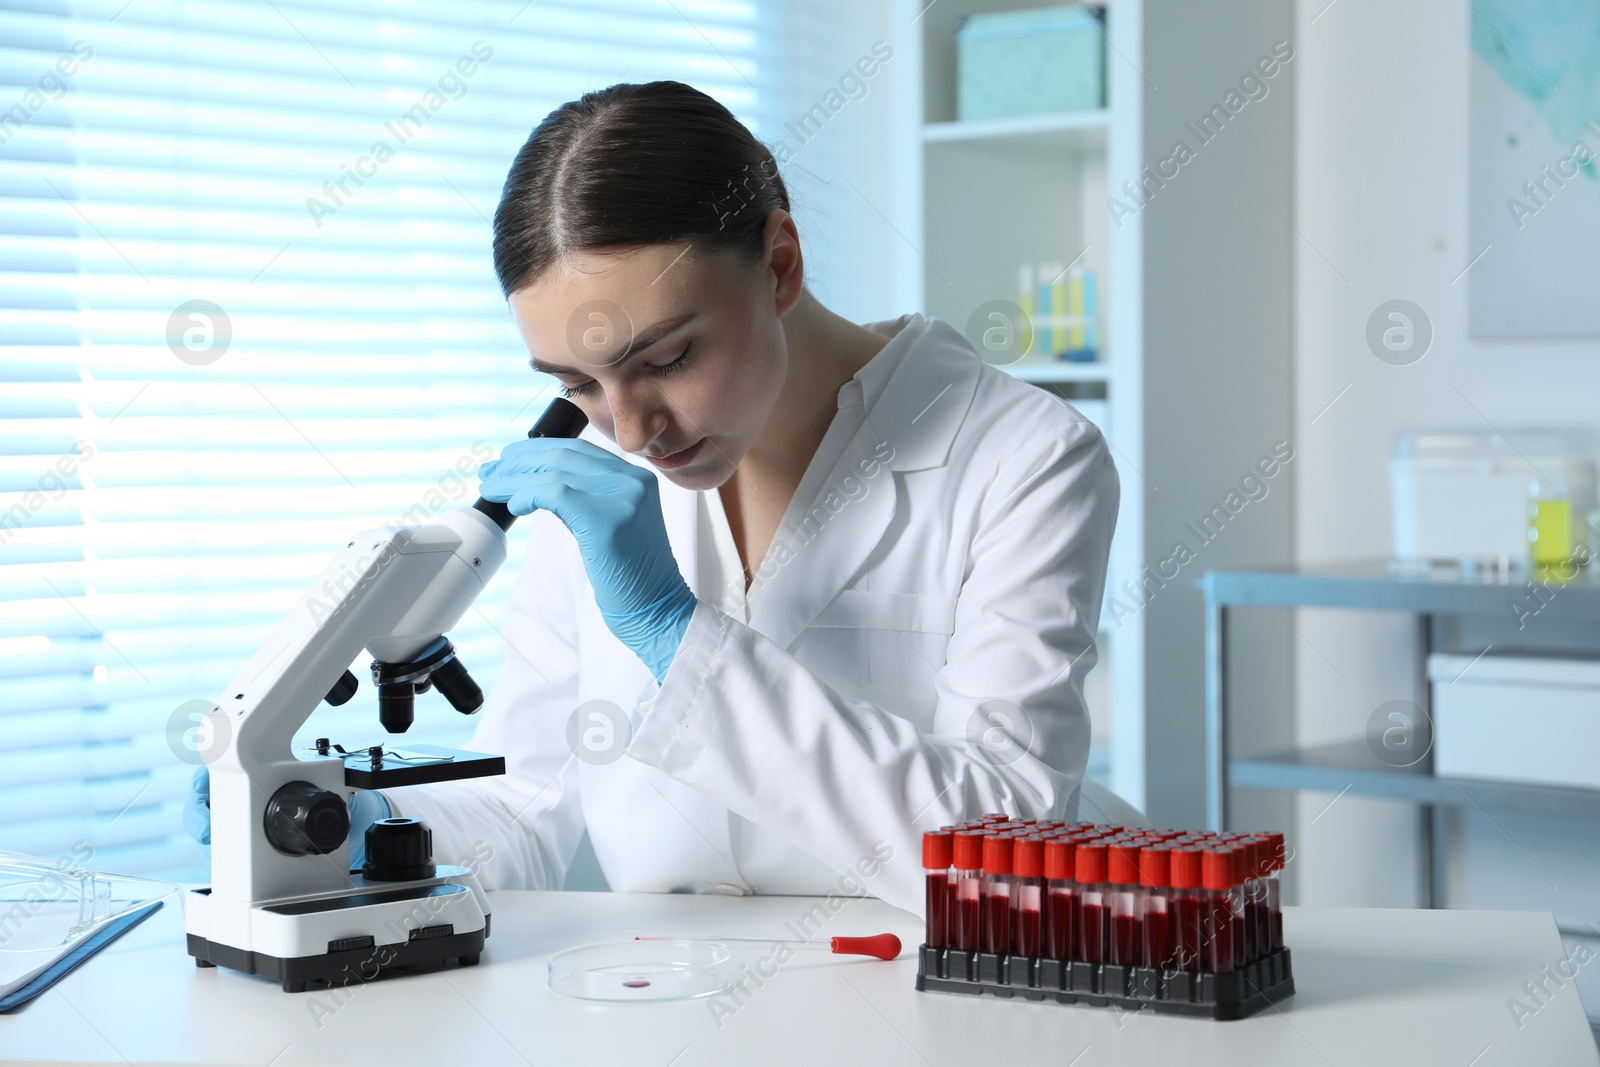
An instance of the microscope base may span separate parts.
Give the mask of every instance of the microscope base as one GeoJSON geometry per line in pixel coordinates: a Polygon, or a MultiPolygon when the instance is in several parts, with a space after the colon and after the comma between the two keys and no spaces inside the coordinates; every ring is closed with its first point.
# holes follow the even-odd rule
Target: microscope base
{"type": "Polygon", "coordinates": [[[487,919],[483,931],[329,952],[319,956],[282,958],[214,943],[192,934],[187,934],[187,950],[199,967],[222,967],[279,981],[284,992],[295,993],[306,991],[308,982],[326,982],[329,986],[357,984],[372,980],[381,973],[399,970],[422,972],[442,969],[452,958],[462,967],[478,965],[489,927],[487,919]]]}
{"type": "Polygon", "coordinates": [[[285,992],[304,992],[308,982],[324,982],[332,986],[358,985],[380,976],[438,970],[454,959],[459,967],[477,965],[490,929],[489,901],[469,868],[439,864],[434,878],[399,883],[367,881],[358,869],[351,871],[351,885],[343,890],[306,897],[251,902],[217,898],[209,887],[190,890],[185,899],[187,951],[201,968],[216,966],[278,980],[285,992]]]}

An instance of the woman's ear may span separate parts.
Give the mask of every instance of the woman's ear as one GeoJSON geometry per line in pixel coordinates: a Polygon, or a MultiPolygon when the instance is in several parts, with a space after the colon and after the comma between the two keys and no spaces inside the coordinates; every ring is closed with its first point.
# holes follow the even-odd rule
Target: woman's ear
{"type": "Polygon", "coordinates": [[[797,305],[801,298],[804,278],[803,256],[796,226],[792,217],[787,211],[779,208],[770,212],[765,223],[763,236],[766,248],[766,264],[772,275],[776,315],[781,317],[797,305]]]}

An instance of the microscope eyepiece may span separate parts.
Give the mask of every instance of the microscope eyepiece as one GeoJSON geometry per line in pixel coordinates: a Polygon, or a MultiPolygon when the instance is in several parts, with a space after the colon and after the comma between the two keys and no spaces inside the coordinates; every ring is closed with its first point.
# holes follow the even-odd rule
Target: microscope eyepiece
{"type": "MultiPolygon", "coordinates": [[[[588,418],[577,405],[561,397],[556,397],[547,407],[528,434],[528,438],[577,438],[588,424],[588,418]]],[[[488,516],[504,531],[508,531],[515,518],[505,503],[486,500],[481,497],[473,504],[473,508],[488,516]]]]}

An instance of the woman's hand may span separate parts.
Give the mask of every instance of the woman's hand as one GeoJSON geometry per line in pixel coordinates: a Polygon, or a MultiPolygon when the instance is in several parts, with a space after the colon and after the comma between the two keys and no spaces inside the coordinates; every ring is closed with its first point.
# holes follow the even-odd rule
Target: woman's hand
{"type": "Polygon", "coordinates": [[[541,509],[552,511],[575,536],[603,619],[612,632],[647,664],[658,682],[664,679],[697,603],[673,557],[663,521],[655,475],[591,443],[577,439],[535,438],[514,442],[503,449],[499,459],[479,466],[482,498],[504,503],[515,516],[541,509]]]}

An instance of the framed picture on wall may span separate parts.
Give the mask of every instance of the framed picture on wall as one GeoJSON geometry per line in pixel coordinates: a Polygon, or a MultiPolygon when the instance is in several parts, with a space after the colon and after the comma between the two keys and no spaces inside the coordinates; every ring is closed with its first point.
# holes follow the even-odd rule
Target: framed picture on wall
{"type": "Polygon", "coordinates": [[[1481,338],[1600,337],[1600,104],[1600,0],[1467,0],[1470,18],[1468,228],[1472,262],[1468,271],[1470,335],[1481,338]]]}

